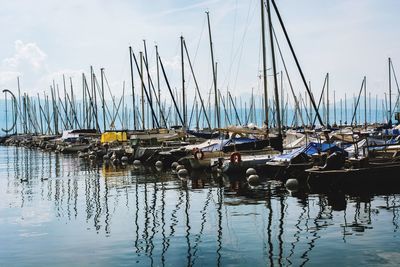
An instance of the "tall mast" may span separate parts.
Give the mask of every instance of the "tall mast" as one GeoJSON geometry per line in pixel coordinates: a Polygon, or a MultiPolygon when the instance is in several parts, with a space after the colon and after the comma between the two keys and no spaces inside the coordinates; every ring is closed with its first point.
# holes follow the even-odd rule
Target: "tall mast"
{"type": "Polygon", "coordinates": [[[364,87],[364,109],[365,129],[367,128],[367,87],[366,82],[367,84],[366,78],[365,76],[364,80],[365,78],[364,87]]]}
{"type": "Polygon", "coordinates": [[[372,122],[371,107],[372,109],[371,102],[371,92],[368,93],[369,95],[368,99],[369,97],[368,102],[369,100],[369,109],[368,113],[369,111],[369,117],[368,115],[369,119],[369,123],[373,124],[372,123],[372,122]]]}
{"type": "Polygon", "coordinates": [[[93,69],[93,66],[91,66],[91,78],[92,96],[92,102],[94,102],[94,105],[92,106],[93,110],[93,115],[95,116],[94,123],[96,123],[96,126],[95,126],[98,133],[100,131],[98,122],[98,118],[97,101],[97,97],[95,81],[96,77],[93,69]]]}
{"type": "Polygon", "coordinates": [[[204,117],[207,123],[209,129],[210,128],[211,130],[211,124],[209,118],[207,114],[207,111],[204,105],[204,102],[201,96],[199,88],[196,77],[194,73],[193,67],[189,55],[185,40],[183,40],[183,44],[185,49],[186,54],[188,63],[192,74],[196,89],[198,97],[200,100],[202,110],[203,108],[204,113],[204,117]]]}
{"type": "Polygon", "coordinates": [[[20,90],[20,84],[19,75],[17,78],[18,93],[18,97],[19,101],[18,107],[20,115],[20,122],[23,133],[26,133],[26,122],[24,117],[22,116],[21,105],[22,104],[20,90]]]}
{"type": "Polygon", "coordinates": [[[345,92],[345,125],[347,125],[347,114],[348,116],[347,111],[347,95],[345,92]]]}
{"type": "MultiPolygon", "coordinates": [[[[285,107],[284,91],[283,88],[283,73],[281,70],[280,75],[280,83],[281,99],[281,121],[283,125],[284,127],[285,125],[284,120],[285,112],[286,114],[285,107]]],[[[301,116],[300,113],[299,115],[301,116]]]]}
{"type": "MultiPolygon", "coordinates": [[[[324,125],[323,121],[318,111],[318,109],[314,100],[312,97],[312,94],[310,89],[307,84],[307,82],[304,75],[299,63],[293,47],[291,43],[287,32],[283,22],[282,18],[278,9],[276,5],[275,0],[271,0],[276,14],[285,36],[294,59],[305,87],[307,91],[310,96],[311,102],[316,113],[318,120],[323,127],[324,125]]],[[[268,5],[269,7],[269,3],[267,0],[268,5]]]]}
{"type": "MultiPolygon", "coordinates": [[[[70,101],[71,109],[75,115],[76,120],[76,124],[78,124],[79,125],[78,119],[76,113],[77,113],[76,110],[74,97],[73,88],[72,78],[71,77],[69,78],[70,82],[70,88],[71,96],[70,101]]],[[[80,126],[78,127],[81,128],[80,126]]]]}
{"type": "MultiPolygon", "coordinates": [[[[58,114],[56,110],[55,89],[55,83],[53,79],[53,87],[50,86],[51,92],[52,104],[53,110],[52,110],[54,126],[54,133],[57,134],[58,134],[58,114]]],[[[25,102],[25,104],[27,104],[26,100],[25,102]]],[[[26,97],[24,98],[26,99],[26,97]]],[[[26,108],[26,105],[25,106],[26,108]]]]}
{"type": "MultiPolygon", "coordinates": [[[[148,125],[150,126],[149,110],[149,106],[152,106],[153,104],[153,98],[151,90],[150,82],[149,63],[148,59],[147,52],[146,40],[143,40],[144,50],[144,57],[146,70],[147,76],[147,85],[149,97],[149,105],[147,105],[147,109],[148,125]]],[[[155,128],[155,121],[153,115],[151,120],[152,124],[152,128],[155,128]]]]}
{"type": "Polygon", "coordinates": [[[105,104],[104,87],[104,68],[102,68],[100,69],[101,73],[101,85],[102,101],[102,105],[103,121],[103,132],[107,131],[106,130],[106,121],[105,104]]]}
{"type": "Polygon", "coordinates": [[[260,0],[261,4],[261,20],[262,40],[262,54],[263,64],[262,75],[263,79],[264,99],[265,124],[267,128],[269,123],[268,120],[268,103],[267,98],[268,100],[267,85],[266,65],[266,53],[265,34],[265,28],[264,9],[264,0],[260,0]]]}
{"type": "Polygon", "coordinates": [[[40,97],[38,92],[37,94],[38,104],[39,108],[39,112],[40,124],[41,134],[44,134],[43,125],[43,120],[42,116],[43,117],[41,113],[42,109],[40,101],[40,97]]]}
{"type": "Polygon", "coordinates": [[[144,99],[144,90],[143,73],[143,54],[144,53],[140,52],[140,68],[141,84],[141,109],[142,125],[142,129],[145,130],[145,116],[144,99]]]}
{"type": "Polygon", "coordinates": [[[182,99],[183,121],[184,123],[183,128],[186,129],[187,125],[186,103],[185,88],[184,68],[184,46],[183,40],[184,40],[183,36],[180,37],[181,53],[181,66],[182,84],[182,99]]]}
{"type": "Polygon", "coordinates": [[[67,96],[66,89],[65,75],[63,74],[63,81],[64,97],[64,104],[65,108],[64,112],[66,120],[69,121],[70,125],[68,125],[72,128],[73,127],[71,123],[68,118],[69,117],[68,114],[68,108],[66,94],[67,96]]]}
{"type": "Polygon", "coordinates": [[[340,126],[342,126],[343,119],[342,114],[343,116],[343,111],[342,98],[340,98],[340,126]]]}
{"type": "Polygon", "coordinates": [[[376,99],[375,103],[376,101],[375,106],[375,123],[378,123],[378,95],[376,95],[376,99]]]}
{"type": "MultiPolygon", "coordinates": [[[[159,102],[161,102],[160,93],[160,85],[159,70],[158,51],[158,47],[159,46],[155,45],[156,57],[156,62],[157,78],[157,82],[158,98],[159,102]]],[[[162,112],[161,107],[161,105],[160,104],[159,111],[159,120],[161,121],[162,112]]],[[[166,127],[167,127],[167,125],[163,126],[166,127]]]]}
{"type": "Polygon", "coordinates": [[[269,0],[267,0],[267,11],[269,26],[270,43],[271,47],[272,65],[273,74],[274,82],[275,102],[276,108],[276,120],[278,128],[278,135],[281,139],[282,135],[281,121],[280,110],[279,96],[278,89],[278,85],[276,73],[276,64],[275,59],[274,42],[272,28],[272,21],[270,9],[270,5],[269,0]]]}
{"type": "Polygon", "coordinates": [[[388,123],[391,119],[392,113],[392,109],[391,92],[391,60],[390,56],[388,60],[389,74],[389,114],[388,123]]]}
{"type": "Polygon", "coordinates": [[[334,89],[334,103],[333,101],[334,109],[334,124],[336,124],[336,94],[334,89]]]}
{"type": "Polygon", "coordinates": [[[210,12],[206,11],[207,17],[208,27],[209,35],[209,39],[211,55],[212,66],[213,78],[214,91],[215,99],[215,108],[217,128],[220,128],[220,114],[218,102],[217,82],[216,77],[216,73],[214,60],[213,47],[211,32],[210,21],[209,17],[209,13],[210,12]]]}
{"type": "Polygon", "coordinates": [[[326,103],[327,104],[326,109],[326,125],[329,126],[329,73],[327,73],[327,88],[326,103]]]}
{"type": "Polygon", "coordinates": [[[131,84],[132,95],[132,99],[133,117],[133,126],[134,130],[137,130],[136,112],[135,97],[134,83],[133,72],[132,54],[132,48],[133,47],[129,46],[129,50],[130,64],[131,84]]]}
{"type": "MultiPolygon", "coordinates": [[[[313,94],[309,95],[309,107],[310,121],[310,125],[311,129],[313,127],[313,123],[312,118],[313,118],[312,105],[312,101],[313,95],[311,95],[313,94]]],[[[309,80],[309,88],[311,92],[311,83],[309,80]]]]}

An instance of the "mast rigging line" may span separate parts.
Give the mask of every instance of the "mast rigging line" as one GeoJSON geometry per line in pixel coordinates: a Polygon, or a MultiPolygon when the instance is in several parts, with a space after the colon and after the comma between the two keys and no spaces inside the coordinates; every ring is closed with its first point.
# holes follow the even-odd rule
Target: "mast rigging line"
{"type": "MultiPolygon", "coordinates": [[[[326,86],[327,80],[327,76],[325,76],[324,82],[321,94],[319,100],[317,108],[319,110],[321,102],[322,102],[324,94],[324,91],[326,86]]],[[[317,118],[317,114],[315,114],[313,121],[311,126],[315,125],[316,120],[317,118]]]]}
{"type": "MultiPolygon", "coordinates": [[[[105,71],[103,71],[103,76],[107,86],[109,93],[110,94],[113,105],[113,107],[114,111],[117,107],[115,103],[115,99],[113,95],[112,94],[110,86],[106,75],[105,71]]],[[[112,116],[111,113],[105,101],[105,104],[108,114],[111,120],[113,118],[114,114],[112,116]]],[[[122,120],[119,114],[117,115],[120,122],[122,125],[122,120]]]]}
{"type": "Polygon", "coordinates": [[[312,96],[312,93],[308,85],[301,67],[291,42],[279,11],[277,6],[275,2],[275,0],[271,0],[274,9],[282,29],[292,54],[301,77],[306,90],[310,97],[311,102],[314,109],[319,122],[323,127],[325,126],[317,108],[316,104],[312,96]]]}
{"type": "MultiPolygon", "coordinates": [[[[160,127],[156,114],[152,105],[150,105],[150,109],[151,109],[152,116],[156,124],[157,128],[161,128],[160,127]]],[[[142,75],[140,75],[141,77],[141,79],[140,79],[148,102],[150,102],[150,98],[147,91],[146,86],[142,78],[142,75]]],[[[132,50],[131,53],[131,57],[133,56],[138,73],[141,74],[141,73],[136,57],[134,52],[132,50]]],[[[145,114],[142,114],[142,116],[145,116],[145,114]]]]}
{"type": "Polygon", "coordinates": [[[391,68],[393,72],[393,74],[395,81],[398,92],[398,94],[395,105],[392,111],[392,114],[390,114],[390,119],[392,116],[394,111],[397,107],[399,103],[400,95],[400,90],[397,78],[393,64],[392,59],[390,62],[391,68]]]}
{"type": "Polygon", "coordinates": [[[152,89],[155,97],[156,102],[160,112],[162,119],[164,123],[164,125],[167,125],[167,123],[164,115],[161,109],[161,105],[160,100],[158,97],[157,93],[156,93],[154,85],[151,77],[149,73],[148,63],[147,62],[146,58],[144,58],[143,61],[146,68],[146,72],[147,72],[150,85],[151,89],[150,87],[149,90],[152,89]]]}
{"type": "MultiPolygon", "coordinates": [[[[287,67],[280,47],[273,25],[272,27],[272,31],[275,41],[277,45],[278,51],[284,67],[285,73],[287,77],[292,94],[295,102],[295,107],[299,114],[302,124],[305,125],[304,122],[302,114],[301,115],[299,104],[293,88],[293,86],[288,72],[287,67]]],[[[309,118],[308,113],[306,108],[306,114],[309,118]]]]}
{"type": "Polygon", "coordinates": [[[236,119],[238,120],[239,124],[240,126],[241,124],[241,122],[240,117],[237,111],[236,106],[234,102],[230,92],[228,92],[228,95],[230,100],[235,112],[236,119]]]}
{"type": "Polygon", "coordinates": [[[211,124],[207,115],[207,113],[204,106],[204,102],[201,96],[201,95],[197,81],[196,77],[195,76],[193,68],[188,51],[186,44],[186,42],[184,38],[183,43],[186,54],[193,78],[195,85],[196,90],[200,100],[202,109],[204,110],[205,119],[206,119],[208,127],[211,129],[211,124]]]}
{"type": "Polygon", "coordinates": [[[360,98],[366,82],[366,77],[364,76],[361,86],[359,94],[357,99],[356,104],[354,108],[354,111],[351,123],[350,125],[353,125],[353,123],[355,119],[356,115],[359,102],[360,98]]]}
{"type": "Polygon", "coordinates": [[[161,68],[166,84],[171,96],[174,105],[180,121],[181,121],[181,124],[184,125],[184,120],[183,120],[179,110],[179,108],[176,102],[174,95],[172,91],[166,74],[163,63],[162,62],[161,58],[159,55],[158,59],[160,63],[161,68]]]}
{"type": "Polygon", "coordinates": [[[91,106],[93,110],[93,117],[94,115],[96,119],[95,120],[97,129],[100,129],[97,118],[98,115],[94,105],[92,95],[91,97],[89,89],[85,75],[83,73],[83,77],[84,87],[86,90],[87,91],[90,103],[91,106]]]}

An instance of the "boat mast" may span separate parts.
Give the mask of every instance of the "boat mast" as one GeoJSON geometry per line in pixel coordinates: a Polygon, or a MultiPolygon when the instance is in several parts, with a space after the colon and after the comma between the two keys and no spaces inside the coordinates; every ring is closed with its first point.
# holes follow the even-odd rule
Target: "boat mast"
{"type": "Polygon", "coordinates": [[[262,41],[262,53],[263,65],[262,74],[263,82],[264,98],[265,126],[268,128],[269,123],[268,118],[269,118],[268,113],[268,103],[267,98],[268,100],[267,85],[266,64],[266,52],[265,33],[265,29],[264,8],[264,0],[261,0],[261,21],[262,41]]]}
{"type": "Polygon", "coordinates": [[[199,88],[196,77],[194,73],[193,67],[191,61],[186,44],[185,40],[183,38],[183,43],[187,58],[188,62],[193,78],[195,85],[196,90],[198,95],[198,97],[200,100],[201,108],[202,108],[204,112],[204,116],[206,120],[209,129],[210,128],[211,130],[211,124],[209,118],[208,118],[206,109],[204,105],[204,102],[201,96],[199,88]]]}
{"type": "Polygon", "coordinates": [[[106,132],[106,120],[105,105],[104,88],[104,68],[102,68],[100,69],[101,73],[101,85],[102,101],[102,105],[103,121],[103,132],[106,132]]]}
{"type": "Polygon", "coordinates": [[[342,126],[343,119],[343,115],[342,117],[343,113],[343,105],[342,98],[340,98],[340,126],[342,126]]]}
{"type": "Polygon", "coordinates": [[[391,59],[389,56],[388,60],[389,72],[389,114],[388,123],[390,123],[392,114],[392,109],[391,92],[391,59]]]}
{"type": "Polygon", "coordinates": [[[218,103],[219,99],[218,101],[217,83],[216,78],[216,72],[215,68],[216,68],[214,61],[213,47],[211,31],[209,15],[209,11],[206,11],[207,16],[208,28],[209,36],[209,40],[211,56],[213,77],[213,81],[215,100],[215,114],[217,126],[217,128],[220,128],[220,113],[218,103]]]}
{"type": "Polygon", "coordinates": [[[91,76],[92,94],[92,100],[94,103],[93,109],[94,109],[93,115],[95,116],[94,123],[96,123],[95,127],[98,133],[100,132],[100,129],[98,121],[98,116],[97,99],[97,93],[96,86],[95,82],[96,76],[93,69],[93,66],[91,66],[91,76]]]}
{"type": "Polygon", "coordinates": [[[284,72],[280,71],[280,83],[281,99],[281,121],[284,127],[286,125],[284,121],[285,116],[286,112],[285,107],[284,90],[283,85],[283,73],[284,72]]]}
{"type": "Polygon", "coordinates": [[[278,130],[278,137],[282,139],[282,130],[281,123],[280,108],[279,97],[278,86],[276,68],[276,64],[274,46],[274,42],[272,28],[272,21],[270,9],[270,5],[269,0],[267,0],[267,11],[269,28],[270,42],[271,49],[272,65],[273,74],[274,82],[275,102],[276,108],[276,119],[278,130]]]}
{"type": "Polygon", "coordinates": [[[378,95],[376,95],[375,108],[375,123],[378,123],[378,95]]]}
{"type": "Polygon", "coordinates": [[[367,129],[367,89],[366,82],[367,84],[366,78],[365,76],[364,80],[365,78],[364,89],[364,116],[365,122],[364,120],[365,124],[365,129],[367,129]]]}
{"type": "Polygon", "coordinates": [[[357,110],[359,103],[360,98],[363,90],[365,87],[366,80],[366,76],[364,76],[361,86],[360,91],[358,97],[353,100],[355,100],[353,116],[352,119],[351,124],[353,127],[353,122],[355,123],[354,126],[355,128],[357,125],[357,110]]]}
{"type": "MultiPolygon", "coordinates": [[[[62,75],[63,81],[64,98],[64,105],[65,109],[64,111],[65,117],[68,121],[69,123],[69,127],[71,128],[73,127],[69,119],[68,108],[66,96],[67,95],[66,91],[66,87],[65,76],[64,74],[62,75]]],[[[60,102],[62,103],[61,100],[60,102]]]]}
{"type": "Polygon", "coordinates": [[[327,103],[326,110],[326,124],[328,128],[329,126],[329,99],[329,73],[327,73],[327,85],[326,100],[326,105],[327,103]]]}
{"type": "MultiPolygon", "coordinates": [[[[160,104],[159,107],[159,119],[161,122],[161,118],[163,115],[161,105],[161,100],[160,95],[161,97],[160,88],[160,84],[159,69],[158,52],[158,45],[155,45],[156,57],[156,68],[157,84],[158,96],[158,100],[160,104]]],[[[167,127],[165,119],[164,121],[165,125],[164,124],[165,129],[167,127]]]]}
{"type": "MultiPolygon", "coordinates": [[[[148,125],[150,129],[149,106],[153,106],[153,99],[152,92],[150,84],[149,62],[148,59],[147,50],[146,41],[147,40],[143,40],[144,50],[144,61],[146,69],[147,79],[147,85],[149,97],[149,105],[147,105],[147,111],[148,125]]],[[[152,118],[151,122],[152,122],[151,126],[154,130],[155,126],[155,121],[153,115],[152,118]]]]}
{"type": "Polygon", "coordinates": [[[184,40],[183,36],[180,36],[181,55],[181,68],[182,86],[182,107],[183,113],[183,127],[185,131],[187,127],[187,112],[186,105],[185,86],[184,67],[184,40]]]}
{"type": "Polygon", "coordinates": [[[312,95],[311,91],[308,86],[307,82],[304,75],[299,63],[293,47],[290,40],[279,11],[276,5],[275,0],[271,0],[273,6],[285,36],[285,37],[287,41],[293,57],[295,61],[296,65],[298,69],[303,82],[308,94],[310,95],[310,99],[313,107],[315,111],[319,122],[320,122],[321,126],[324,126],[324,124],[312,95]]]}
{"type": "Polygon", "coordinates": [[[134,130],[138,130],[137,129],[136,112],[135,99],[134,80],[133,75],[133,70],[132,53],[132,48],[133,47],[129,46],[130,65],[131,82],[132,98],[133,118],[133,126],[134,130]]]}
{"type": "Polygon", "coordinates": [[[344,99],[345,107],[345,125],[347,125],[348,112],[347,111],[347,95],[345,92],[345,101],[344,99]]]}
{"type": "Polygon", "coordinates": [[[371,107],[372,109],[371,100],[371,92],[368,92],[369,109],[368,111],[369,115],[368,118],[369,116],[369,123],[372,124],[372,120],[371,107]]]}
{"type": "Polygon", "coordinates": [[[140,77],[142,82],[141,83],[141,108],[142,126],[142,130],[145,130],[145,116],[144,99],[144,90],[143,73],[143,52],[139,52],[140,62],[140,77]]]}
{"type": "Polygon", "coordinates": [[[333,101],[334,109],[334,124],[336,125],[337,124],[336,121],[336,94],[335,89],[333,93],[334,93],[334,103],[333,101]]]}
{"type": "MultiPolygon", "coordinates": [[[[310,95],[309,96],[309,107],[310,123],[310,128],[313,128],[313,123],[312,121],[313,115],[312,108],[313,110],[312,103],[313,94],[312,94],[310,95]]],[[[309,81],[309,87],[310,91],[312,90],[311,83],[311,81],[309,81]]]]}

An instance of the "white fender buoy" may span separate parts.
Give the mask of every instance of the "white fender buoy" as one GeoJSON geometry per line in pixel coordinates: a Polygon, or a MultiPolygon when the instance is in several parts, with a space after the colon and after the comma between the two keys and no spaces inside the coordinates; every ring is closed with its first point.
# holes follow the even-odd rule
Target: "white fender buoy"
{"type": "Polygon", "coordinates": [[[155,166],[158,168],[162,168],[163,166],[163,162],[161,161],[156,161],[155,166]]]}
{"type": "Polygon", "coordinates": [[[260,181],[259,176],[257,174],[254,174],[250,175],[247,179],[248,184],[255,186],[253,185],[258,185],[260,181]]]}
{"type": "Polygon", "coordinates": [[[184,169],[185,169],[185,166],[183,165],[179,165],[176,167],[176,171],[179,172],[179,170],[184,169]]]}
{"type": "Polygon", "coordinates": [[[173,170],[177,169],[175,168],[180,164],[177,162],[173,162],[171,165],[171,169],[173,170]]]}
{"type": "Polygon", "coordinates": [[[293,191],[297,191],[298,189],[299,183],[297,179],[295,179],[291,178],[286,181],[285,186],[288,190],[293,191]]]}
{"type": "Polygon", "coordinates": [[[257,173],[255,169],[253,168],[248,168],[246,171],[246,176],[248,176],[248,177],[252,175],[256,175],[257,173]]]}
{"type": "Polygon", "coordinates": [[[187,178],[188,174],[189,174],[187,169],[179,169],[178,174],[179,177],[182,178],[187,178]]]}

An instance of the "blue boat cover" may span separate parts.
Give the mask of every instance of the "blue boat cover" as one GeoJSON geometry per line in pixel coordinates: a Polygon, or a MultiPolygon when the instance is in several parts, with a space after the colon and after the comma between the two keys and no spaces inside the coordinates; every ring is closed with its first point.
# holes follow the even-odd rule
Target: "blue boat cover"
{"type": "Polygon", "coordinates": [[[316,153],[321,152],[328,152],[332,153],[338,151],[342,152],[345,156],[349,156],[347,152],[341,148],[333,144],[326,143],[322,143],[310,142],[309,144],[300,148],[295,149],[288,153],[275,156],[274,159],[281,160],[290,160],[302,153],[304,153],[310,156],[316,153]]]}
{"type": "Polygon", "coordinates": [[[201,150],[210,152],[211,151],[221,151],[223,148],[224,147],[231,144],[239,144],[256,142],[259,139],[249,138],[245,138],[239,137],[241,138],[222,139],[217,143],[211,144],[208,146],[202,148],[201,150]]]}

